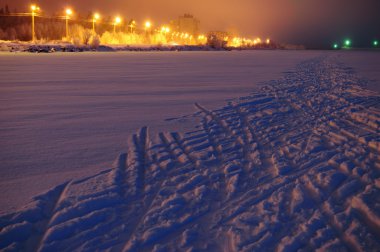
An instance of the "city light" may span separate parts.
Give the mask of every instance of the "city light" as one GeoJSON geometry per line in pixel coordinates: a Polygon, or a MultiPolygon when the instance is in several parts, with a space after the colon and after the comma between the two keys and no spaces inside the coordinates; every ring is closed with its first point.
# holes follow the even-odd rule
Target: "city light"
{"type": "Polygon", "coordinates": [[[373,42],[373,46],[377,47],[379,43],[377,40],[374,40],[373,42]]]}
{"type": "Polygon", "coordinates": [[[114,27],[114,34],[116,31],[116,26],[122,22],[122,19],[118,16],[117,16],[114,21],[114,25],[113,23],[114,27]]]}
{"type": "Polygon", "coordinates": [[[333,46],[334,49],[338,49],[339,46],[336,42],[333,46]]]}
{"type": "Polygon", "coordinates": [[[207,37],[205,35],[201,34],[202,35],[198,35],[197,40],[198,44],[206,44],[207,40],[207,37]]]}
{"type": "Polygon", "coordinates": [[[71,13],[73,13],[71,9],[67,8],[69,9],[66,9],[65,13],[66,11],[66,16],[68,17],[69,16],[73,14],[71,13]]]}
{"type": "Polygon", "coordinates": [[[40,9],[39,7],[35,5],[31,5],[32,15],[32,40],[34,43],[35,39],[35,25],[34,18],[37,10],[38,12],[40,9]]]}
{"type": "Polygon", "coordinates": [[[68,7],[65,11],[66,15],[65,14],[66,26],[66,39],[70,38],[69,37],[69,34],[68,21],[70,17],[73,13],[71,9],[69,8],[68,7]]]}
{"type": "Polygon", "coordinates": [[[169,33],[170,32],[170,28],[166,26],[164,26],[161,28],[161,32],[164,33],[169,33]]]}
{"type": "Polygon", "coordinates": [[[39,9],[39,7],[35,5],[31,5],[31,10],[34,11],[38,11],[39,9]]]}
{"type": "Polygon", "coordinates": [[[92,19],[93,27],[93,32],[96,33],[95,30],[95,25],[96,21],[100,19],[100,15],[97,13],[96,12],[93,16],[93,21],[92,19]]]}
{"type": "MultiPolygon", "coordinates": [[[[251,38],[239,37],[233,35],[227,32],[221,32],[213,36],[189,32],[179,29],[176,25],[170,26],[172,25],[165,24],[156,28],[149,19],[144,22],[139,29],[135,19],[130,19],[126,26],[127,30],[125,34],[124,33],[117,37],[115,35],[118,30],[117,26],[121,27],[120,24],[124,22],[121,17],[117,16],[110,23],[113,27],[113,36],[106,33],[99,34],[100,43],[113,43],[134,44],[153,43],[179,45],[179,44],[184,45],[206,44],[212,40],[211,38],[221,41],[223,45],[231,47],[270,47],[276,45],[268,38],[262,40],[260,37],[251,38]]],[[[92,32],[94,36],[99,30],[99,26],[102,16],[95,11],[88,20],[79,19],[81,15],[77,15],[72,8],[64,8],[62,19],[65,19],[65,37],[61,39],[68,41],[72,40],[76,41],[77,32],[71,31],[69,26],[69,22],[81,23],[87,22],[92,24],[92,32]],[[72,18],[75,14],[78,19],[72,18]]],[[[40,16],[38,12],[40,9],[37,5],[33,4],[29,6],[31,12],[27,14],[32,16],[32,41],[36,41],[35,24],[35,17],[40,16]]],[[[343,41],[343,47],[347,47],[351,45],[351,41],[343,41]]],[[[377,47],[377,41],[373,42],[373,46],[377,47]]],[[[187,31],[190,31],[194,29],[188,28],[187,31]]],[[[79,26],[84,26],[83,23],[79,26]]]]}
{"type": "Polygon", "coordinates": [[[351,40],[347,39],[347,41],[346,39],[344,43],[346,47],[350,47],[351,45],[351,40]]]}
{"type": "Polygon", "coordinates": [[[147,30],[151,28],[152,25],[150,21],[146,21],[145,24],[145,29],[147,29],[147,30]]]}

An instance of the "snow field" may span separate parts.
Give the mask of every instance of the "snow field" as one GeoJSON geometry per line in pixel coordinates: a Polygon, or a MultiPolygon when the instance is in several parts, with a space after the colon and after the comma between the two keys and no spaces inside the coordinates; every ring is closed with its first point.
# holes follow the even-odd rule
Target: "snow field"
{"type": "Polygon", "coordinates": [[[143,127],[128,139],[128,150],[117,157],[112,168],[82,179],[68,181],[37,197],[22,210],[2,216],[0,220],[0,248],[6,250],[70,251],[75,249],[89,251],[110,249],[128,251],[288,251],[376,251],[380,245],[380,131],[380,95],[364,88],[365,83],[350,70],[337,63],[335,57],[325,55],[299,64],[297,68],[278,80],[269,82],[259,90],[228,102],[223,108],[211,109],[201,103],[195,103],[195,114],[177,118],[199,122],[194,129],[185,132],[167,131],[151,134],[148,127],[143,127]]]}
{"type": "Polygon", "coordinates": [[[177,131],[186,132],[194,127],[195,122],[184,117],[180,120],[169,120],[178,116],[192,114],[194,101],[213,109],[222,106],[226,99],[235,98],[249,93],[262,82],[272,78],[279,78],[284,71],[294,68],[300,61],[314,57],[322,52],[254,51],[248,52],[161,52],[65,53],[43,54],[21,53],[0,53],[0,191],[4,193],[0,198],[0,213],[12,212],[28,203],[33,196],[40,194],[70,179],[91,175],[111,166],[112,161],[118,153],[126,151],[126,138],[144,125],[148,125],[151,132],[155,134],[164,131],[177,131]]]}

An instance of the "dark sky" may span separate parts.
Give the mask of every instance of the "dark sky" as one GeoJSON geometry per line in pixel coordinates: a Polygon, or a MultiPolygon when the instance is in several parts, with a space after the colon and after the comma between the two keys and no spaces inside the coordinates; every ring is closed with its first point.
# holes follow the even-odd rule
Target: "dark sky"
{"type": "MultiPolygon", "coordinates": [[[[118,14],[128,19],[133,18],[141,22],[149,17],[155,24],[162,24],[184,13],[190,13],[201,20],[201,29],[205,32],[211,30],[237,31],[242,35],[249,37],[257,36],[268,37],[280,41],[292,43],[306,44],[310,46],[328,46],[335,41],[339,42],[347,37],[353,40],[354,45],[362,46],[368,44],[375,38],[380,39],[380,0],[190,0],[80,0],[35,0],[37,4],[48,13],[56,12],[70,5],[76,12],[87,13],[91,11],[98,11],[104,15],[109,15],[113,16],[118,14]]],[[[9,4],[11,11],[15,8],[24,12],[31,2],[30,0],[0,0],[1,5],[9,4]]]]}

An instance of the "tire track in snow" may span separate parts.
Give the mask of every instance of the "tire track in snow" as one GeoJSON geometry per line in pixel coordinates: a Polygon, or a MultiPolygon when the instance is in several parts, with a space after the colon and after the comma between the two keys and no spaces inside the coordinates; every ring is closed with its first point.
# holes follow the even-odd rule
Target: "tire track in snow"
{"type": "Polygon", "coordinates": [[[179,132],[161,133],[151,139],[146,126],[130,138],[128,152],[120,155],[113,169],[85,179],[72,182],[54,193],[39,197],[48,205],[36,208],[30,207],[0,218],[0,249],[19,250],[31,244],[42,251],[55,249],[149,251],[195,250],[206,251],[218,251],[225,249],[233,251],[292,250],[350,250],[355,251],[374,250],[380,246],[378,229],[380,216],[378,207],[380,191],[380,108],[380,96],[361,87],[362,81],[351,72],[334,62],[334,58],[322,57],[300,64],[295,71],[251,94],[234,100],[224,107],[217,110],[208,110],[198,103],[194,104],[199,111],[193,115],[200,119],[199,130],[184,134],[179,132]],[[46,211],[36,223],[31,216],[46,211]],[[41,230],[41,236],[32,236],[32,230],[41,230]]]}
{"type": "Polygon", "coordinates": [[[43,232],[37,244],[37,250],[40,251],[43,249],[44,240],[46,239],[47,232],[48,232],[53,220],[55,212],[59,206],[60,202],[64,199],[65,195],[65,194],[70,186],[72,181],[69,181],[65,183],[56,188],[57,190],[55,193],[56,195],[49,199],[49,203],[53,204],[52,205],[49,209],[44,210],[46,217],[45,217],[48,222],[44,225],[42,225],[41,229],[43,232]]]}

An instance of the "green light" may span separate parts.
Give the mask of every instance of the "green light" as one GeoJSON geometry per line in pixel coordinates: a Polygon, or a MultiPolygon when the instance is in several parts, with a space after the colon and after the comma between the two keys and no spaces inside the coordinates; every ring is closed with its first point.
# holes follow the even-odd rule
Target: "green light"
{"type": "Polygon", "coordinates": [[[345,46],[349,47],[351,45],[351,41],[347,39],[345,42],[345,46]]]}
{"type": "Polygon", "coordinates": [[[376,39],[373,43],[374,46],[378,46],[378,41],[376,39]]]}
{"type": "Polygon", "coordinates": [[[334,49],[337,49],[338,48],[338,44],[335,43],[333,46],[334,49]]]}

